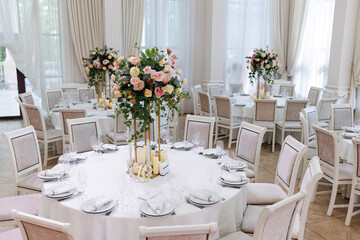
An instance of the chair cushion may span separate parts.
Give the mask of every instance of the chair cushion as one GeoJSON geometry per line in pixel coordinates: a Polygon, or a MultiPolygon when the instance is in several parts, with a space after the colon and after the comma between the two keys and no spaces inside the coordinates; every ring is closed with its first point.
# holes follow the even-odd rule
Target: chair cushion
{"type": "Polygon", "coordinates": [[[286,122],[284,127],[283,121],[276,121],[276,124],[283,128],[299,129],[303,128],[302,127],[300,122],[286,122]]]}
{"type": "MultiPolygon", "coordinates": [[[[124,133],[117,133],[116,138],[117,136],[117,142],[126,142],[125,135],[124,133]]],[[[111,132],[107,134],[107,138],[108,137],[114,142],[115,137],[115,133],[113,132],[111,132]]]]}
{"type": "Polygon", "coordinates": [[[219,239],[221,240],[252,240],[253,238],[245,233],[240,231],[238,232],[236,232],[228,235],[222,238],[219,239]]]}
{"type": "Polygon", "coordinates": [[[316,124],[322,128],[327,128],[327,130],[330,126],[330,124],[326,122],[322,121],[318,121],[318,124],[316,124]]]}
{"type": "Polygon", "coordinates": [[[18,182],[17,186],[23,188],[37,191],[41,192],[43,187],[43,181],[37,176],[37,172],[28,176],[22,180],[18,182]]]}
{"type": "Polygon", "coordinates": [[[259,216],[264,207],[260,206],[248,205],[246,210],[244,214],[242,225],[242,231],[243,231],[247,233],[254,233],[255,227],[257,223],[259,216]]]}
{"type": "MultiPolygon", "coordinates": [[[[243,121],[234,117],[233,120],[233,126],[240,126],[242,122],[243,121]]],[[[219,119],[218,124],[230,126],[230,121],[226,120],[220,120],[219,119]]]]}
{"type": "Polygon", "coordinates": [[[245,171],[246,177],[249,178],[255,178],[255,172],[252,170],[248,168],[246,168],[245,171]]]}
{"type": "MultiPolygon", "coordinates": [[[[49,140],[59,138],[63,137],[62,136],[62,131],[58,129],[50,129],[48,130],[47,131],[47,139],[49,140]]],[[[42,131],[36,131],[37,135],[38,138],[42,140],[44,140],[44,135],[42,131]]]]}
{"type": "MultiPolygon", "coordinates": [[[[339,167],[339,180],[352,180],[353,170],[353,166],[350,164],[343,163],[342,165],[340,162],[339,167]]],[[[329,165],[325,164],[321,164],[321,169],[326,176],[333,178],[334,171],[333,170],[329,165]]]]}
{"type": "Polygon", "coordinates": [[[13,219],[11,215],[11,211],[12,209],[16,209],[22,212],[24,212],[28,214],[37,215],[40,203],[41,194],[30,194],[26,195],[22,195],[7,197],[0,198],[0,222],[3,221],[8,221],[13,219]]]}
{"type": "Polygon", "coordinates": [[[309,142],[308,143],[308,148],[311,148],[316,149],[317,146],[316,141],[317,140],[313,140],[309,142]]]}
{"type": "Polygon", "coordinates": [[[247,187],[247,204],[252,205],[269,205],[277,202],[286,198],[287,194],[283,191],[281,187],[275,184],[267,183],[249,183],[247,187]]]}
{"type": "Polygon", "coordinates": [[[276,123],[268,122],[255,122],[254,124],[258,126],[264,127],[270,129],[274,128],[275,124],[276,123]]]}
{"type": "Polygon", "coordinates": [[[20,229],[18,228],[14,228],[14,229],[0,233],[0,240],[23,240],[20,229]]]}

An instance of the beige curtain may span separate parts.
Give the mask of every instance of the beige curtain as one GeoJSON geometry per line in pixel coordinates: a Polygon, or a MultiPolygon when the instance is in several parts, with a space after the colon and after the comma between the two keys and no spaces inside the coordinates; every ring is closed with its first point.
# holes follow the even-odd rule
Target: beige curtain
{"type": "Polygon", "coordinates": [[[290,0],[270,0],[270,38],[271,48],[277,53],[279,57],[280,67],[278,73],[282,75],[284,79],[287,79],[286,65],[287,61],[288,39],[289,18],[290,0]]]}
{"type": "Polygon", "coordinates": [[[307,14],[308,0],[291,0],[290,3],[289,27],[288,41],[287,58],[287,65],[286,67],[288,76],[293,76],[295,72],[295,67],[296,63],[300,50],[301,43],[304,30],[306,15],[307,14]]]}
{"type": "MultiPolygon", "coordinates": [[[[356,93],[360,86],[360,3],[358,6],[358,16],[356,29],[355,38],[354,48],[353,61],[352,71],[350,92],[349,103],[355,108],[356,108],[360,107],[360,106],[357,106],[356,101],[356,93]]],[[[357,115],[359,115],[359,111],[357,109],[357,115]]]]}
{"type": "Polygon", "coordinates": [[[69,22],[69,26],[73,42],[74,49],[76,56],[78,65],[82,74],[87,83],[88,81],[87,75],[83,66],[82,58],[88,56],[90,50],[95,49],[95,47],[103,47],[104,43],[104,27],[103,4],[103,0],[67,0],[67,7],[69,22]]]}
{"type": "Polygon", "coordinates": [[[138,52],[134,49],[134,45],[136,42],[140,45],[141,43],[143,27],[144,9],[144,0],[121,0],[121,13],[122,38],[122,49],[120,49],[120,54],[126,57],[134,55],[138,52]]]}

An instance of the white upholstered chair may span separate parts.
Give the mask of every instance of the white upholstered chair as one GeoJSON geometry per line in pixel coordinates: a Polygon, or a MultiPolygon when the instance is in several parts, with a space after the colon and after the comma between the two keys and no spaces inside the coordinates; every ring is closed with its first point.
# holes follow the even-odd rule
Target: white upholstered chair
{"type": "Polygon", "coordinates": [[[31,92],[27,92],[25,93],[19,94],[19,97],[21,101],[22,102],[26,104],[34,105],[35,104],[34,101],[33,97],[31,92]]]}
{"type": "Polygon", "coordinates": [[[36,216],[30,215],[26,213],[20,212],[16,210],[12,210],[12,214],[19,227],[21,234],[23,240],[47,240],[51,239],[62,240],[76,240],[76,234],[74,229],[70,223],[63,223],[48,219],[36,216]]]}
{"type": "MultiPolygon", "coordinates": [[[[335,132],[324,129],[317,126],[313,125],[316,135],[317,151],[317,155],[320,160],[321,168],[324,174],[324,179],[325,179],[332,184],[332,188],[330,201],[327,213],[328,216],[331,216],[333,208],[347,207],[347,205],[335,205],[336,197],[339,185],[345,185],[352,184],[353,168],[351,164],[344,163],[340,163],[338,145],[338,137],[335,132]]],[[[320,192],[318,193],[328,193],[326,192],[320,192]]]]}
{"type": "Polygon", "coordinates": [[[230,94],[239,93],[243,90],[243,83],[235,82],[230,82],[229,85],[229,92],[230,94]]]}
{"type": "Polygon", "coordinates": [[[52,110],[55,106],[55,105],[59,104],[59,103],[62,99],[62,91],[58,89],[52,90],[54,89],[49,90],[48,88],[47,90],[45,90],[46,103],[47,111],[48,116],[51,116],[52,110]]]}
{"type": "Polygon", "coordinates": [[[60,87],[60,88],[62,92],[64,99],[70,99],[74,101],[79,101],[78,96],[78,89],[79,85],[77,84],[65,84],[60,87]]]}
{"type": "Polygon", "coordinates": [[[230,98],[226,97],[216,96],[213,98],[215,99],[216,119],[215,140],[215,142],[217,141],[219,137],[218,138],[219,127],[227,129],[229,131],[229,135],[227,136],[223,136],[220,138],[229,137],[228,144],[228,148],[231,148],[231,144],[236,142],[236,140],[233,140],[233,134],[234,130],[239,129],[242,121],[238,119],[233,116],[232,111],[233,106],[231,103],[230,98]]]}
{"type": "Polygon", "coordinates": [[[23,121],[23,125],[24,127],[29,125],[27,121],[26,112],[26,111],[23,106],[23,104],[21,100],[17,95],[15,98],[15,99],[19,105],[20,107],[21,114],[23,121]]]}
{"type": "Polygon", "coordinates": [[[194,115],[200,115],[200,100],[198,95],[199,94],[197,93],[202,91],[202,86],[199,84],[197,84],[190,88],[190,93],[192,97],[194,106],[194,115]]]}
{"type": "Polygon", "coordinates": [[[346,218],[345,225],[348,226],[350,225],[351,219],[354,215],[356,215],[360,213],[360,211],[358,210],[354,212],[353,211],[355,205],[356,195],[360,197],[360,159],[359,161],[360,155],[360,140],[353,137],[352,142],[353,140],[354,152],[353,173],[352,179],[352,183],[350,196],[350,200],[347,214],[346,218]]]}
{"type": "Polygon", "coordinates": [[[308,146],[308,150],[306,154],[304,155],[304,159],[301,165],[302,171],[298,174],[301,174],[301,178],[302,178],[306,170],[309,161],[315,156],[316,156],[316,141],[314,140],[315,136],[315,132],[312,127],[313,124],[309,124],[308,120],[305,116],[304,111],[300,112],[300,119],[302,127],[303,139],[303,144],[307,146],[308,146]],[[310,133],[309,130],[313,130],[310,133]],[[309,135],[313,137],[309,138],[309,135]]]}
{"type": "Polygon", "coordinates": [[[286,96],[291,97],[295,96],[294,95],[294,91],[295,85],[293,84],[280,84],[279,87],[279,94],[282,95],[286,94],[286,96]]]}
{"type": "Polygon", "coordinates": [[[115,116],[114,127],[114,131],[107,134],[106,136],[109,142],[116,145],[126,145],[128,136],[127,135],[128,127],[124,124],[125,120],[124,115],[120,113],[120,114],[115,116]]]}
{"type": "Polygon", "coordinates": [[[59,109],[61,120],[63,139],[63,146],[68,145],[69,143],[69,133],[67,123],[67,119],[73,119],[82,118],[86,117],[86,110],[84,109],[78,109],[62,108],[64,109],[59,109]]]}
{"type": "Polygon", "coordinates": [[[308,95],[307,99],[309,100],[309,104],[313,106],[317,106],[318,100],[319,100],[322,89],[323,88],[311,87],[310,88],[308,94],[308,95]]]}
{"type": "Polygon", "coordinates": [[[172,240],[170,239],[177,240],[215,240],[215,236],[217,232],[218,228],[216,223],[208,223],[210,224],[186,225],[169,226],[159,227],[150,227],[140,226],[139,228],[140,236],[139,240],[166,240],[164,239],[172,240]]]}
{"type": "Polygon", "coordinates": [[[195,139],[199,139],[199,146],[206,148],[212,148],[213,134],[215,119],[214,117],[207,117],[201,116],[187,115],[186,118],[184,134],[184,140],[190,142],[191,142],[195,139]]]}
{"type": "Polygon", "coordinates": [[[328,129],[330,128],[331,112],[331,104],[335,104],[337,100],[337,98],[321,98],[319,102],[317,108],[318,118],[318,122],[320,126],[328,129]]]}
{"type": "Polygon", "coordinates": [[[283,118],[282,120],[276,122],[277,128],[279,128],[281,132],[281,145],[283,141],[285,134],[286,131],[296,132],[300,132],[302,131],[301,124],[299,118],[299,114],[304,107],[305,109],[307,102],[307,100],[292,100],[288,99],[290,100],[286,100],[283,118]]]}
{"type": "Polygon", "coordinates": [[[272,135],[272,152],[274,152],[275,148],[276,123],[276,114],[277,100],[261,99],[255,99],[254,102],[254,117],[253,124],[263,127],[265,127],[267,132],[270,132],[272,135]]]}
{"type": "Polygon", "coordinates": [[[79,102],[86,102],[92,99],[95,99],[96,97],[95,87],[90,87],[92,88],[78,88],[77,90],[78,92],[78,96],[79,102]]]}
{"type": "Polygon", "coordinates": [[[353,110],[351,105],[349,104],[331,104],[331,113],[330,130],[337,132],[339,132],[343,131],[342,127],[347,127],[345,126],[352,127],[353,125],[353,110]]]}
{"type": "Polygon", "coordinates": [[[214,98],[214,96],[218,96],[221,95],[220,84],[218,83],[207,83],[206,86],[206,87],[207,92],[212,100],[214,98]]]}
{"type": "Polygon", "coordinates": [[[29,124],[33,126],[36,132],[37,137],[38,141],[44,144],[44,166],[47,166],[48,159],[49,160],[55,159],[59,156],[56,156],[48,157],[49,148],[49,144],[52,144],[53,153],[55,153],[55,143],[58,141],[62,141],[62,131],[58,129],[47,129],[45,121],[41,113],[41,109],[37,106],[35,105],[23,104],[24,107],[27,113],[27,115],[29,124]]]}
{"type": "Polygon", "coordinates": [[[247,189],[247,203],[254,205],[264,205],[272,204],[281,200],[289,196],[294,194],[297,177],[298,170],[305,153],[307,152],[307,147],[289,135],[285,140],[282,146],[279,157],[276,171],[275,182],[274,184],[270,183],[252,183],[248,184],[247,189]]]}
{"type": "Polygon", "coordinates": [[[235,154],[236,159],[244,161],[247,163],[248,167],[252,168],[252,170],[248,168],[245,169],[246,176],[253,182],[256,182],[258,175],[258,169],[260,157],[261,147],[263,140],[264,135],[266,131],[266,128],[251,124],[244,121],[241,124],[238,135],[237,140],[235,154]]]}
{"type": "Polygon", "coordinates": [[[205,92],[196,92],[198,93],[198,97],[200,102],[200,115],[205,116],[213,117],[213,111],[211,99],[209,94],[205,92]]]}
{"type": "Polygon", "coordinates": [[[37,173],[42,170],[40,153],[36,133],[33,126],[30,126],[9,132],[2,133],[7,143],[9,151],[10,158],[12,166],[13,175],[17,193],[23,192],[28,193],[38,193],[42,191],[43,184],[42,180],[38,178],[37,173]]]}
{"type": "Polygon", "coordinates": [[[69,134],[69,140],[70,144],[74,144],[76,147],[78,153],[86,152],[89,151],[93,150],[91,146],[90,139],[93,137],[99,137],[98,129],[97,124],[97,118],[95,117],[86,117],[88,118],[67,119],[67,122],[69,134]]]}
{"type": "Polygon", "coordinates": [[[286,240],[290,239],[290,238],[294,224],[293,219],[293,215],[296,213],[299,202],[303,200],[307,193],[303,191],[298,192],[298,193],[288,197],[272,205],[266,207],[261,210],[258,220],[256,224],[254,233],[253,238],[243,232],[238,232],[232,233],[220,239],[222,240],[286,240]]]}

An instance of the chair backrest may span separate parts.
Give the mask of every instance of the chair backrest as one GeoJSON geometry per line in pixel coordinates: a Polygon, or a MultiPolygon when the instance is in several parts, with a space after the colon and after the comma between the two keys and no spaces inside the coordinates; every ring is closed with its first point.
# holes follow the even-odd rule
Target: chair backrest
{"type": "Polygon", "coordinates": [[[212,115],[212,109],[210,95],[208,93],[204,92],[198,92],[197,91],[200,102],[200,109],[201,115],[207,115],[211,117],[212,115]]]}
{"type": "Polygon", "coordinates": [[[324,89],[322,94],[322,98],[326,99],[327,98],[337,98],[338,96],[337,92],[326,89],[324,89]]]}
{"type": "Polygon", "coordinates": [[[281,240],[285,240],[289,239],[291,232],[293,224],[292,218],[296,211],[296,208],[299,202],[306,196],[306,192],[301,191],[296,194],[289,197],[274,204],[266,207],[262,210],[259,216],[257,223],[255,227],[253,238],[255,240],[267,240],[272,239],[281,240]]]}
{"type": "Polygon", "coordinates": [[[75,231],[70,223],[63,223],[48,219],[20,212],[16,210],[12,210],[12,215],[20,229],[22,236],[22,240],[47,240],[51,239],[62,240],[76,240],[75,231]]]}
{"type": "Polygon", "coordinates": [[[35,170],[42,171],[41,158],[36,133],[33,126],[26,127],[9,132],[4,132],[3,135],[7,143],[9,151],[10,158],[12,165],[13,175],[14,173],[15,187],[22,177],[35,170]]]}
{"type": "Polygon", "coordinates": [[[34,105],[34,100],[31,92],[27,92],[25,93],[19,94],[19,97],[22,102],[26,104],[34,105]]]}
{"type": "Polygon", "coordinates": [[[68,119],[67,118],[67,122],[69,133],[69,140],[70,144],[74,144],[76,147],[78,153],[87,152],[87,151],[91,151],[92,149],[90,142],[91,137],[96,136],[94,137],[99,137],[96,117],[86,117],[88,118],[68,119]]]}
{"type": "Polygon", "coordinates": [[[238,93],[242,92],[240,91],[243,90],[243,83],[236,82],[232,82],[232,84],[230,81],[229,86],[229,93],[231,94],[238,93]]]}
{"type": "Polygon", "coordinates": [[[308,146],[309,141],[308,134],[308,123],[305,117],[303,112],[299,112],[300,116],[299,118],[301,123],[302,129],[303,141],[304,145],[308,146]]]}
{"type": "Polygon", "coordinates": [[[330,123],[331,115],[331,104],[335,104],[337,100],[337,98],[321,98],[319,102],[317,108],[318,116],[318,120],[321,121],[329,121],[330,123]]]}
{"type": "Polygon", "coordinates": [[[200,92],[203,91],[202,88],[203,87],[199,84],[195,85],[194,84],[194,89],[196,92],[200,92]]]}
{"type": "Polygon", "coordinates": [[[220,84],[216,83],[207,83],[207,91],[211,99],[213,99],[215,95],[216,96],[220,95],[220,84]]]}
{"type": "Polygon", "coordinates": [[[338,141],[338,137],[336,133],[325,129],[315,125],[313,125],[316,135],[316,142],[317,146],[316,148],[317,152],[317,156],[319,157],[321,163],[324,164],[334,171],[333,177],[331,176],[326,176],[334,179],[338,179],[339,175],[339,162],[338,141]]]}
{"type": "Polygon", "coordinates": [[[306,124],[307,140],[309,141],[313,140],[315,137],[315,132],[313,128],[312,129],[312,125],[318,125],[318,123],[317,112],[316,107],[312,106],[313,107],[309,107],[302,109],[302,112],[306,120],[307,126],[306,124]]]}
{"type": "Polygon", "coordinates": [[[353,142],[354,150],[353,173],[353,184],[357,184],[360,183],[360,159],[359,161],[360,155],[360,139],[354,138],[352,140],[353,142]]]}
{"type": "Polygon", "coordinates": [[[140,226],[139,229],[140,236],[139,240],[214,240],[218,228],[216,223],[213,222],[208,224],[188,225],[167,226],[161,227],[150,227],[140,226]]]}
{"type": "Polygon", "coordinates": [[[20,107],[21,114],[23,119],[23,124],[24,126],[28,126],[30,124],[27,121],[26,111],[21,100],[17,95],[15,98],[15,99],[19,105],[20,107]]]}
{"type": "Polygon", "coordinates": [[[120,113],[119,114],[115,116],[115,132],[118,133],[122,133],[126,132],[128,128],[125,123],[125,119],[124,114],[120,113]]]}
{"type": "Polygon", "coordinates": [[[308,94],[308,99],[310,104],[314,106],[316,106],[318,102],[318,100],[320,96],[320,94],[322,90],[322,88],[312,87],[310,87],[308,94]]]}
{"type": "Polygon", "coordinates": [[[78,92],[77,88],[79,88],[75,85],[69,85],[67,86],[62,86],[61,89],[64,99],[73,99],[71,100],[76,101],[80,100],[78,98],[78,92]]]}
{"type": "Polygon", "coordinates": [[[230,100],[231,99],[227,97],[215,96],[215,97],[216,115],[217,118],[228,119],[228,120],[232,119],[232,105],[230,100]]]}
{"type": "Polygon", "coordinates": [[[285,105],[285,107],[283,119],[284,122],[299,122],[299,114],[303,108],[305,108],[307,104],[308,100],[297,100],[287,99],[285,105]]]}
{"type": "Polygon", "coordinates": [[[199,110],[199,102],[198,95],[194,87],[192,87],[194,86],[190,87],[190,94],[193,104],[194,111],[194,115],[197,115],[199,110]]]}
{"type": "Polygon", "coordinates": [[[78,96],[79,102],[86,102],[91,99],[95,99],[96,97],[96,95],[95,88],[93,87],[89,88],[80,88],[76,89],[78,90],[78,96]]]}
{"type": "Polygon", "coordinates": [[[331,104],[331,119],[330,130],[335,131],[342,131],[342,127],[348,126],[351,127],[353,126],[353,110],[351,105],[349,104],[331,104]]]}
{"type": "Polygon", "coordinates": [[[55,105],[59,104],[62,98],[62,91],[57,89],[55,90],[45,90],[46,100],[48,114],[49,116],[50,110],[52,110],[53,109],[55,105]]]}
{"type": "MultiPolygon", "coordinates": [[[[297,239],[303,239],[309,206],[310,206],[311,199],[313,195],[316,190],[317,184],[322,177],[323,177],[323,173],[320,166],[319,158],[317,157],[313,157],[309,163],[306,170],[300,186],[300,191],[306,191],[307,193],[306,197],[298,203],[298,212],[300,219],[299,235],[297,239]]],[[[295,221],[296,215],[294,215],[293,221],[295,221]]]]}
{"type": "Polygon", "coordinates": [[[28,123],[33,126],[36,131],[37,135],[44,135],[44,139],[46,136],[46,127],[44,119],[41,113],[41,109],[37,106],[35,105],[23,104],[23,106],[26,111],[26,115],[28,123]]]}
{"type": "Polygon", "coordinates": [[[289,134],[286,138],[282,146],[279,157],[276,172],[275,183],[281,185],[287,192],[289,196],[293,194],[295,190],[295,186],[298,172],[301,162],[308,149],[308,147],[301,143],[291,136],[289,134]]]}
{"type": "Polygon", "coordinates": [[[214,117],[207,117],[201,116],[187,115],[186,118],[184,136],[184,140],[191,142],[195,139],[199,139],[199,146],[206,148],[212,148],[213,134],[215,119],[214,117]]]}
{"type": "Polygon", "coordinates": [[[257,122],[275,122],[276,120],[276,114],[277,100],[263,99],[255,99],[254,102],[254,123],[257,122]]]}
{"type": "Polygon", "coordinates": [[[264,135],[266,131],[266,128],[254,125],[243,121],[240,126],[236,146],[235,154],[236,158],[247,162],[248,165],[254,169],[255,175],[255,179],[258,175],[258,170],[261,148],[262,144],[264,135]]]}
{"type": "Polygon", "coordinates": [[[290,97],[293,97],[294,93],[294,91],[295,85],[293,84],[280,84],[279,89],[279,94],[281,95],[285,94],[290,97]]]}
{"type": "Polygon", "coordinates": [[[73,109],[66,108],[62,109],[59,109],[59,110],[61,117],[63,134],[68,136],[68,132],[67,119],[71,119],[84,118],[86,117],[86,110],[84,109],[73,109]]]}

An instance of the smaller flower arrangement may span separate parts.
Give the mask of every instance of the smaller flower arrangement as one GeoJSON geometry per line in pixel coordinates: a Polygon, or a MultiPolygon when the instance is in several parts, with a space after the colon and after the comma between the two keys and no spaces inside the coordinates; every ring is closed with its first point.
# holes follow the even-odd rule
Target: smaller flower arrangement
{"type": "Polygon", "coordinates": [[[271,50],[271,51],[260,48],[261,49],[255,49],[252,55],[246,57],[248,66],[246,68],[250,70],[249,75],[250,83],[252,84],[254,83],[253,79],[256,78],[261,77],[268,83],[273,84],[279,67],[278,55],[271,50]]]}
{"type": "Polygon", "coordinates": [[[89,80],[89,84],[88,82],[89,87],[93,86],[97,86],[99,83],[103,83],[106,79],[103,77],[104,73],[109,74],[114,74],[118,67],[117,60],[117,56],[118,52],[112,48],[108,48],[105,44],[104,48],[100,48],[96,47],[95,50],[90,51],[89,57],[83,59],[85,69],[87,73],[89,80]]]}
{"type": "Polygon", "coordinates": [[[1,62],[5,61],[6,57],[6,48],[4,46],[0,45],[0,62],[1,62]]]}

